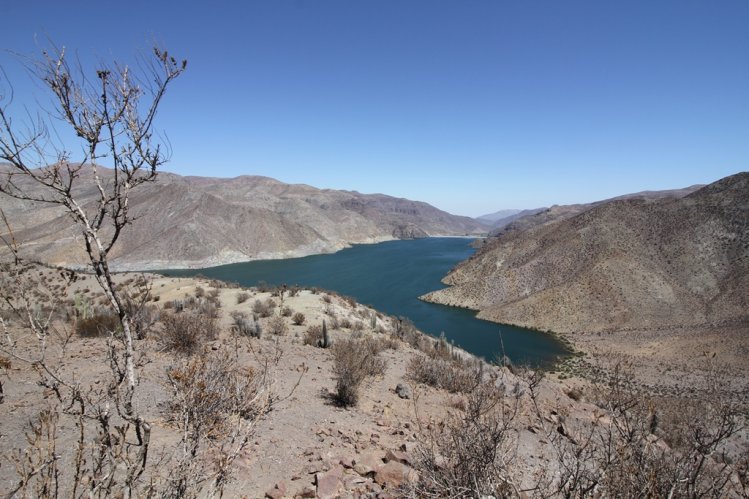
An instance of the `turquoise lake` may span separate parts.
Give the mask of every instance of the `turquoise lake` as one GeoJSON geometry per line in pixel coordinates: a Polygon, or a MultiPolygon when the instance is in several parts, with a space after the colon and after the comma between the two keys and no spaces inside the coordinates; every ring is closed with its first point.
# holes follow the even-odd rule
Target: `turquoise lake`
{"type": "Polygon", "coordinates": [[[368,245],[358,245],[333,254],[319,255],[290,259],[257,261],[200,269],[160,271],[165,275],[176,276],[201,275],[246,286],[254,286],[261,282],[324,288],[354,297],[358,302],[369,305],[387,314],[409,318],[420,330],[438,337],[443,331],[448,340],[470,352],[493,362],[500,356],[502,342],[506,353],[513,362],[541,366],[547,366],[568,350],[552,336],[537,332],[476,319],[473,311],[423,302],[417,298],[428,292],[446,287],[440,281],[456,264],[470,256],[475,251],[470,246],[471,239],[459,238],[427,238],[415,240],[394,241],[368,245]]]}

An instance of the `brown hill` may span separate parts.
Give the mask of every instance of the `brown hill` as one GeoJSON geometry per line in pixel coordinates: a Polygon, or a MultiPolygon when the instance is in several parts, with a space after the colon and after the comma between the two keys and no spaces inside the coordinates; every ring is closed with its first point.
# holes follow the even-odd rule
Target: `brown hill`
{"type": "Polygon", "coordinates": [[[749,322],[749,214],[749,173],[741,173],[721,180],[682,197],[647,196],[616,200],[600,204],[577,214],[529,226],[524,230],[510,230],[487,244],[475,255],[455,268],[443,281],[451,287],[424,296],[430,301],[480,310],[479,318],[564,333],[597,332],[630,329],[648,330],[674,327],[743,324],[749,322]]]}
{"type": "Polygon", "coordinates": [[[637,199],[652,200],[666,198],[679,198],[687,195],[699,189],[705,185],[695,185],[688,188],[657,191],[644,191],[625,195],[585,204],[561,205],[555,205],[548,208],[541,208],[526,210],[508,217],[495,221],[489,236],[496,237],[508,232],[526,230],[537,226],[555,222],[570,218],[598,206],[614,201],[629,199],[637,199]]]}
{"type": "MultiPolygon", "coordinates": [[[[114,249],[113,263],[116,269],[142,269],[199,267],[257,259],[281,258],[336,251],[355,243],[369,243],[387,240],[430,236],[480,234],[484,229],[471,218],[451,215],[427,204],[378,194],[367,195],[354,192],[319,189],[305,185],[289,185],[267,177],[245,176],[230,179],[181,176],[162,172],[156,183],[141,186],[131,197],[131,210],[141,217],[114,249]]],[[[3,196],[0,200],[17,237],[31,258],[55,264],[76,265],[85,264],[76,233],[66,216],[55,208],[37,203],[22,202],[3,196]]],[[[85,203],[93,200],[96,193],[92,186],[81,189],[79,196],[85,203]]],[[[34,189],[32,185],[19,184],[23,189],[34,189]]]]}

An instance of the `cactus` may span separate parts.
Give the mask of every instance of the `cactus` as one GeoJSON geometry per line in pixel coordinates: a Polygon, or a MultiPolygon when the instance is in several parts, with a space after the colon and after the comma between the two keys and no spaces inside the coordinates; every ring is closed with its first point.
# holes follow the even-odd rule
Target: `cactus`
{"type": "Polygon", "coordinates": [[[74,298],[74,305],[76,312],[79,317],[83,319],[89,319],[92,317],[93,313],[89,300],[84,296],[80,294],[76,294],[74,298]]]}
{"type": "Polygon", "coordinates": [[[374,331],[376,330],[377,324],[377,317],[374,311],[370,311],[370,328],[374,331]]]}
{"type": "Polygon", "coordinates": [[[325,320],[323,320],[322,327],[322,335],[323,335],[322,339],[318,340],[317,345],[322,348],[328,348],[332,345],[332,341],[329,337],[327,329],[325,320]]]}

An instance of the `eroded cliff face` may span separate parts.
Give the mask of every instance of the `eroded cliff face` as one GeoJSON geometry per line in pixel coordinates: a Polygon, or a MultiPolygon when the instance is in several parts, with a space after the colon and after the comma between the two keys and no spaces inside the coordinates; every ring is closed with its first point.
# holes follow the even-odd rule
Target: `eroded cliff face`
{"type": "MultiPolygon", "coordinates": [[[[471,218],[451,215],[427,204],[378,194],[366,195],[355,192],[316,189],[305,185],[290,185],[265,177],[246,176],[229,179],[180,176],[162,172],[155,183],[140,186],[130,199],[131,211],[139,217],[115,247],[110,260],[116,270],[200,267],[251,260],[294,257],[337,251],[352,244],[373,243],[394,239],[447,235],[479,234],[485,229],[471,218]]],[[[65,214],[50,206],[18,201],[4,196],[0,200],[26,255],[47,263],[77,266],[86,264],[79,235],[65,214]]],[[[90,208],[96,195],[95,189],[84,180],[78,197],[90,208]]],[[[35,186],[28,184],[24,188],[33,190],[35,186]]]]}
{"type": "Polygon", "coordinates": [[[470,259],[460,264],[443,281],[451,287],[424,296],[429,301],[479,310],[479,318],[563,333],[588,332],[749,323],[749,219],[749,173],[741,173],[721,180],[682,197],[625,199],[601,204],[570,218],[534,226],[526,230],[509,231],[487,244],[470,259]]]}

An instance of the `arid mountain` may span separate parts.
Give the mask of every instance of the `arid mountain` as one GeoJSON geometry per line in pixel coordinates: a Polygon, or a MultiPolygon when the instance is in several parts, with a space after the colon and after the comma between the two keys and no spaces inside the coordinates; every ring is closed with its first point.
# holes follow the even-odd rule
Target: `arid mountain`
{"type": "Polygon", "coordinates": [[[557,218],[508,230],[487,244],[470,259],[457,266],[443,281],[451,287],[426,295],[429,301],[480,310],[479,317],[496,321],[563,333],[588,332],[749,323],[749,173],[741,173],[726,178],[681,197],[648,194],[600,203],[577,214],[567,212],[557,218]]]}
{"type": "Polygon", "coordinates": [[[515,209],[504,209],[493,213],[483,215],[475,218],[480,222],[485,224],[490,225],[499,220],[503,219],[519,213],[523,210],[515,209]]]}
{"type": "Polygon", "coordinates": [[[514,215],[494,221],[489,235],[495,237],[508,232],[519,230],[526,230],[536,226],[551,223],[570,218],[597,206],[618,200],[633,199],[651,200],[665,198],[679,198],[687,195],[704,186],[699,184],[685,188],[659,191],[644,191],[625,195],[585,204],[557,205],[547,208],[541,208],[525,210],[514,215]]]}
{"type": "Polygon", "coordinates": [[[531,209],[519,211],[510,215],[494,220],[491,224],[492,229],[489,234],[494,234],[499,233],[499,231],[516,220],[527,217],[530,217],[548,209],[549,208],[541,208],[531,209]]]}
{"type": "MultiPolygon", "coordinates": [[[[267,177],[245,176],[230,179],[181,176],[169,173],[160,173],[157,182],[141,186],[131,197],[131,211],[140,217],[114,249],[114,265],[117,270],[198,267],[258,259],[284,258],[336,251],[352,244],[441,235],[460,235],[479,234],[486,229],[470,218],[451,215],[424,203],[377,194],[367,195],[354,192],[319,189],[304,185],[289,185],[267,177]]],[[[30,257],[49,263],[75,265],[83,263],[82,244],[74,240],[79,236],[66,216],[54,207],[20,201],[4,196],[0,200],[2,208],[13,225],[15,236],[30,257]]],[[[80,192],[80,198],[89,203],[96,196],[93,187],[80,192]]],[[[18,184],[24,189],[34,189],[31,185],[18,184]]]]}

